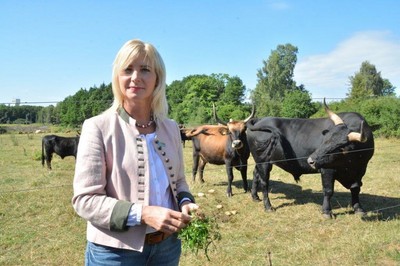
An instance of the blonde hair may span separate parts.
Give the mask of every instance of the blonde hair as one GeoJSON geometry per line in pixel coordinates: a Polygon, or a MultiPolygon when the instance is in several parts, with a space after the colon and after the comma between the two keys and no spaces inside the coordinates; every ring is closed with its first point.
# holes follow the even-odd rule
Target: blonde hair
{"type": "Polygon", "coordinates": [[[154,117],[161,120],[167,117],[168,109],[168,105],[166,97],[166,72],[164,63],[162,58],[156,49],[152,44],[144,42],[140,40],[135,39],[127,42],[122,46],[117,54],[113,64],[112,81],[112,89],[114,97],[114,100],[110,110],[114,111],[123,106],[124,99],[124,95],[119,85],[119,73],[128,66],[133,61],[137,58],[144,55],[145,57],[154,68],[157,78],[156,87],[153,93],[153,99],[151,105],[152,112],[154,117]]]}

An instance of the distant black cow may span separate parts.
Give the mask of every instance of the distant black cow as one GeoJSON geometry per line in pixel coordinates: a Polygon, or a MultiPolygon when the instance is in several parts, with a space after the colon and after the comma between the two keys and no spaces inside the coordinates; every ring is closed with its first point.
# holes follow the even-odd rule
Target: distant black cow
{"type": "Polygon", "coordinates": [[[301,174],[321,173],[324,196],[322,210],[325,217],[332,217],[332,210],[330,201],[334,191],[334,180],[340,182],[345,188],[350,189],[352,198],[352,207],[356,213],[364,213],[359,201],[359,195],[363,177],[366,171],[367,165],[374,152],[374,141],[372,132],[366,121],[360,114],[353,112],[340,113],[337,115],[330,110],[324,101],[325,109],[330,118],[308,119],[295,119],[268,117],[251,119],[247,124],[247,138],[250,150],[256,164],[253,174],[254,175],[252,191],[252,198],[258,201],[257,186],[262,189],[265,210],[273,210],[268,195],[268,190],[270,174],[273,164],[292,174],[295,180],[299,181],[301,174]]]}
{"type": "Polygon", "coordinates": [[[54,153],[58,154],[63,160],[67,156],[73,156],[76,158],[77,153],[77,149],[79,141],[79,135],[75,137],[63,137],[55,135],[47,135],[42,138],[42,166],[44,166],[44,161],[46,161],[47,167],[50,171],[52,169],[51,164],[52,157],[54,153]]]}
{"type": "Polygon", "coordinates": [[[179,125],[181,140],[181,141],[183,145],[184,148],[185,146],[185,142],[192,139],[190,138],[192,137],[187,136],[187,134],[185,133],[192,131],[192,129],[188,129],[183,125],[179,125]]]}

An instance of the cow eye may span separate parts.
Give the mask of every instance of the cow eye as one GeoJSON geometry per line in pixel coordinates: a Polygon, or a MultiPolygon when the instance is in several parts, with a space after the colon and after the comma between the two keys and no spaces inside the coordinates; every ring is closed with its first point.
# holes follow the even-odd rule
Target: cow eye
{"type": "Polygon", "coordinates": [[[322,131],[322,135],[325,135],[330,131],[327,129],[322,131]]]}

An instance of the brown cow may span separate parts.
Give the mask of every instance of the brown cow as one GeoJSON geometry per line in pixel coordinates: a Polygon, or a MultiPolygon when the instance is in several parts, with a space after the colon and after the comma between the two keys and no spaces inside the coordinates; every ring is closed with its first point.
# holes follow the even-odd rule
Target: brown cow
{"type": "Polygon", "coordinates": [[[215,106],[213,106],[213,111],[215,119],[222,125],[202,125],[185,134],[192,139],[193,147],[193,159],[192,178],[194,182],[198,169],[201,182],[204,182],[203,175],[204,168],[207,163],[219,165],[225,164],[228,177],[227,197],[231,197],[232,195],[233,168],[234,167],[241,172],[243,183],[243,187],[246,193],[248,191],[247,176],[247,161],[250,155],[246,137],[246,122],[254,117],[255,111],[254,106],[250,116],[244,120],[238,121],[231,120],[227,123],[220,120],[217,115],[215,110],[215,106]]]}

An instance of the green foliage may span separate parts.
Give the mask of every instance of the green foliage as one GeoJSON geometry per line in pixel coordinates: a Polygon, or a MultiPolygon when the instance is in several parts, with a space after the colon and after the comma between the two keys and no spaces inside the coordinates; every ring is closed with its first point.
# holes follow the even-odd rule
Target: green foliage
{"type": "Polygon", "coordinates": [[[367,61],[364,61],[361,65],[359,72],[349,78],[350,80],[351,87],[348,95],[350,99],[361,99],[366,97],[377,96],[387,96],[394,95],[394,88],[392,84],[388,80],[381,77],[381,73],[377,71],[375,66],[367,61]]]}
{"type": "MultiPolygon", "coordinates": [[[[349,99],[336,102],[329,103],[329,108],[336,113],[345,112],[357,112],[364,116],[365,119],[372,128],[375,135],[385,137],[400,137],[400,98],[387,96],[388,97],[377,97],[364,99],[350,100],[349,99]]],[[[326,114],[321,104],[319,110],[313,117],[326,117],[326,114]]]]}
{"type": "Polygon", "coordinates": [[[381,97],[377,98],[369,99],[361,103],[359,112],[364,115],[369,124],[371,125],[374,130],[374,134],[379,136],[390,137],[400,137],[400,99],[392,97],[381,97]]]}
{"type": "Polygon", "coordinates": [[[311,98],[309,93],[298,90],[287,92],[282,104],[281,114],[283,117],[302,118],[308,118],[317,111],[317,106],[311,102],[311,98]]]}
{"type": "Polygon", "coordinates": [[[25,124],[36,123],[38,115],[38,114],[43,107],[39,106],[22,105],[16,106],[7,106],[3,104],[1,105],[0,106],[0,123],[5,123],[9,124],[12,123],[25,124]]]}
{"type": "Polygon", "coordinates": [[[221,235],[218,230],[218,225],[215,219],[206,216],[202,214],[194,214],[192,220],[188,226],[182,229],[179,233],[179,237],[182,241],[182,247],[184,251],[189,251],[193,252],[197,255],[199,250],[204,250],[206,257],[210,261],[208,254],[208,246],[216,241],[218,241],[221,239],[221,235]]]}
{"type": "Polygon", "coordinates": [[[61,125],[68,126],[78,126],[82,124],[85,119],[89,118],[98,114],[110,107],[112,103],[113,99],[111,84],[107,85],[103,84],[98,88],[96,86],[89,89],[90,90],[81,89],[74,95],[66,98],[56,106],[56,113],[58,114],[61,125]]]}
{"type": "Polygon", "coordinates": [[[169,116],[181,124],[192,125],[206,124],[213,123],[212,103],[215,103],[222,114],[221,119],[227,118],[229,112],[229,118],[240,119],[245,119],[243,115],[248,108],[243,102],[246,89],[239,77],[231,77],[226,74],[212,74],[210,75],[193,75],[186,77],[181,81],[173,81],[167,88],[167,98],[170,110],[169,116]]]}
{"type": "Polygon", "coordinates": [[[252,91],[251,96],[252,101],[256,106],[258,112],[257,116],[290,116],[299,117],[310,116],[312,108],[308,108],[303,112],[299,113],[299,111],[303,106],[302,105],[296,106],[296,102],[290,99],[287,102],[288,106],[284,106],[284,100],[291,92],[300,91],[304,93],[309,93],[305,90],[303,84],[298,87],[293,79],[295,65],[297,61],[297,56],[298,48],[290,44],[278,45],[276,50],[273,50],[267,61],[263,60],[263,67],[257,71],[257,75],[258,81],[255,89],[252,91]]]}
{"type": "Polygon", "coordinates": [[[31,156],[31,159],[35,161],[41,161],[42,155],[41,150],[35,150],[31,156]]]}
{"type": "Polygon", "coordinates": [[[296,84],[293,78],[294,72],[294,68],[297,61],[297,56],[298,48],[290,44],[284,45],[278,45],[276,50],[273,50],[267,61],[263,61],[263,67],[257,71],[258,82],[256,89],[262,94],[267,94],[269,99],[277,100],[281,100],[285,97],[285,93],[292,90],[296,89],[296,84]]]}

